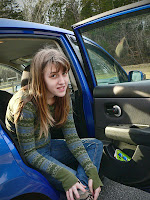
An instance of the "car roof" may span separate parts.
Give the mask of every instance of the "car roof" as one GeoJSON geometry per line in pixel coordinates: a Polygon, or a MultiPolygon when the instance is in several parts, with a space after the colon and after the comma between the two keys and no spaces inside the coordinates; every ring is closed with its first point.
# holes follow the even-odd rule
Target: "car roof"
{"type": "Polygon", "coordinates": [[[12,19],[0,18],[0,29],[7,28],[25,29],[28,29],[43,30],[55,32],[66,34],[73,34],[73,32],[62,28],[60,28],[53,26],[43,24],[32,22],[17,20],[12,19]]]}

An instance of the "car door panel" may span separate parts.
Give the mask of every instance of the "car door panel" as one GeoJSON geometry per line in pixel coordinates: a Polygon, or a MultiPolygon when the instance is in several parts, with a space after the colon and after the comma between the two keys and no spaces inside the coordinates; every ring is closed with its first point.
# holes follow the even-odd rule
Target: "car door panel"
{"type": "MultiPolygon", "coordinates": [[[[93,94],[94,98],[94,115],[95,121],[96,135],[99,139],[103,139],[105,135],[104,131],[102,130],[104,129],[111,124],[117,125],[122,124],[129,124],[130,128],[133,125],[137,124],[142,125],[150,125],[149,114],[150,113],[148,108],[150,105],[150,91],[149,87],[150,83],[149,81],[143,81],[143,83],[139,85],[140,84],[134,83],[123,83],[118,85],[114,85],[100,86],[95,87],[93,94]],[[109,112],[115,105],[119,106],[121,110],[121,116],[115,116],[114,112],[109,112]]],[[[109,133],[109,138],[111,137],[109,133]]]]}
{"type": "Polygon", "coordinates": [[[104,155],[102,161],[102,172],[108,177],[118,182],[123,183],[127,185],[136,186],[149,184],[150,175],[149,171],[150,165],[150,161],[147,160],[147,156],[149,155],[150,151],[150,112],[148,108],[150,107],[150,81],[143,81],[142,84],[134,83],[124,83],[116,85],[96,86],[93,92],[94,102],[94,117],[95,121],[96,137],[102,140],[109,140],[110,144],[104,147],[104,155]],[[114,154],[116,149],[121,149],[129,155],[130,155],[131,159],[129,162],[122,162],[114,158],[114,154]],[[115,113],[113,113],[113,106],[115,105],[119,106],[121,110],[120,116],[115,116],[115,113]]]}
{"type": "Polygon", "coordinates": [[[105,131],[106,137],[115,140],[125,142],[131,144],[137,145],[141,145],[150,146],[150,129],[149,125],[140,125],[142,124],[135,125],[127,124],[123,124],[119,125],[111,124],[110,125],[106,127],[105,131]]]}
{"type": "Polygon", "coordinates": [[[141,142],[141,139],[140,135],[147,135],[142,137],[144,141],[148,134],[150,138],[150,128],[149,130],[150,124],[149,115],[148,111],[147,106],[150,105],[150,99],[148,98],[143,98],[136,100],[134,99],[136,98],[113,98],[109,99],[105,98],[102,99],[98,98],[94,99],[95,105],[94,103],[95,110],[95,119],[96,137],[103,140],[106,137],[112,139],[120,140],[125,142],[129,142],[132,144],[139,144],[139,143],[132,141],[126,138],[129,133],[133,135],[137,133],[137,137],[140,137],[139,139],[141,142]],[[119,105],[122,111],[122,115],[119,117],[112,116],[107,113],[107,108],[106,110],[107,105],[119,105]],[[105,131],[104,132],[101,130],[105,129],[105,131]]]}
{"type": "Polygon", "coordinates": [[[94,97],[126,97],[126,98],[131,97],[135,97],[133,98],[140,97],[150,97],[150,89],[149,87],[150,81],[143,81],[141,82],[128,82],[117,84],[103,85],[99,87],[100,86],[95,87],[93,93],[94,97]]]}
{"type": "Polygon", "coordinates": [[[149,111],[147,107],[149,104],[150,106],[150,98],[141,98],[137,100],[138,99],[132,98],[96,98],[95,100],[94,98],[95,105],[94,103],[95,109],[95,120],[96,128],[103,128],[107,127],[110,123],[121,124],[146,124],[144,125],[150,124],[149,115],[149,111]],[[108,112],[106,112],[114,106],[114,105],[118,105],[120,107],[121,111],[121,115],[120,117],[116,117],[112,114],[108,114],[108,112]]]}
{"type": "MultiPolygon", "coordinates": [[[[150,183],[149,178],[150,180],[150,174],[149,167],[150,169],[150,164],[147,158],[148,157],[149,157],[150,152],[150,148],[146,146],[142,145],[137,145],[136,149],[133,151],[133,155],[130,157],[132,158],[130,161],[126,162],[121,161],[114,158],[114,152],[116,147],[112,144],[111,144],[106,147],[104,147],[104,154],[102,158],[101,167],[101,171],[100,171],[102,174],[110,179],[123,184],[131,186],[140,188],[144,190],[145,190],[149,187],[150,183]]],[[[128,144],[127,148],[132,148],[128,144]]],[[[126,150],[124,147],[124,151],[126,150]]],[[[129,156],[129,152],[128,150],[128,154],[129,156]]]]}
{"type": "Polygon", "coordinates": [[[73,25],[74,32],[76,36],[80,49],[83,60],[89,87],[90,90],[93,95],[93,108],[95,127],[95,137],[103,141],[104,145],[104,153],[102,159],[100,172],[104,174],[107,177],[118,182],[146,190],[150,184],[150,163],[149,159],[150,149],[150,114],[149,110],[150,104],[150,83],[149,68],[150,64],[149,53],[149,32],[150,28],[149,20],[150,6],[149,1],[146,0],[133,4],[98,15],[73,25]],[[115,154],[117,149],[122,150],[122,155],[126,154],[130,157],[129,161],[121,161],[115,154]]]}

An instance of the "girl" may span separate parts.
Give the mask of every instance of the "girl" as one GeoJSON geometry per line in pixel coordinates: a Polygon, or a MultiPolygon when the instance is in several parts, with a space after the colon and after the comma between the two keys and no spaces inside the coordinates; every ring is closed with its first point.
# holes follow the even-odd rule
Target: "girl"
{"type": "Polygon", "coordinates": [[[28,163],[34,168],[41,172],[49,181],[54,187],[61,191],[65,191],[68,200],[81,199],[92,199],[96,200],[101,189],[100,186],[102,185],[98,174],[102,152],[103,150],[102,144],[99,140],[93,139],[79,139],[74,125],[72,112],[70,108],[70,102],[68,84],[69,79],[68,72],[70,68],[70,64],[64,54],[54,49],[45,48],[36,53],[32,61],[30,72],[30,78],[28,86],[23,87],[20,91],[13,96],[8,105],[6,116],[6,126],[16,137],[28,163]],[[53,127],[61,127],[64,135],[65,140],[61,139],[51,139],[51,132],[53,127]],[[72,169],[76,162],[78,165],[76,170],[72,169]]]}

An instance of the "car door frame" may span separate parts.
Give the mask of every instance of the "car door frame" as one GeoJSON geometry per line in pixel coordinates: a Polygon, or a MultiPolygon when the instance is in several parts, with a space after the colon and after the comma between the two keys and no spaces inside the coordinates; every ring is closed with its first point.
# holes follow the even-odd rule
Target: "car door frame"
{"type": "Polygon", "coordinates": [[[73,30],[77,40],[78,46],[79,46],[82,57],[84,63],[84,67],[87,74],[88,80],[88,84],[91,92],[93,92],[93,90],[96,86],[97,85],[95,77],[88,54],[84,44],[84,42],[80,32],[80,28],[81,28],[95,24],[99,22],[103,22],[103,21],[118,17],[122,15],[131,13],[149,8],[150,6],[149,2],[148,0],[144,0],[144,1],[131,4],[118,8],[106,12],[95,16],[88,19],[82,21],[73,25],[72,26],[73,30]]]}

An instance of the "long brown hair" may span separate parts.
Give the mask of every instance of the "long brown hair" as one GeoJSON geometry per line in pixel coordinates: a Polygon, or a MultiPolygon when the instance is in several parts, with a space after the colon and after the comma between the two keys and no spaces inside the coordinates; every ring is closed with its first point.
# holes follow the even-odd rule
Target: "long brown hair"
{"type": "Polygon", "coordinates": [[[32,99],[34,103],[37,108],[39,114],[40,128],[40,133],[39,138],[41,137],[44,132],[45,137],[48,137],[49,126],[60,126],[64,124],[67,118],[69,111],[70,99],[69,90],[67,87],[66,95],[63,97],[55,97],[55,107],[54,118],[52,115],[49,109],[49,107],[47,103],[46,94],[46,87],[43,74],[43,71],[47,65],[55,64],[56,69],[58,72],[62,66],[64,71],[69,71],[70,67],[70,66],[69,62],[64,54],[56,49],[45,48],[40,50],[39,50],[35,55],[32,60],[30,72],[30,76],[28,86],[29,96],[32,97],[27,99],[25,103],[30,100],[32,99]]]}

